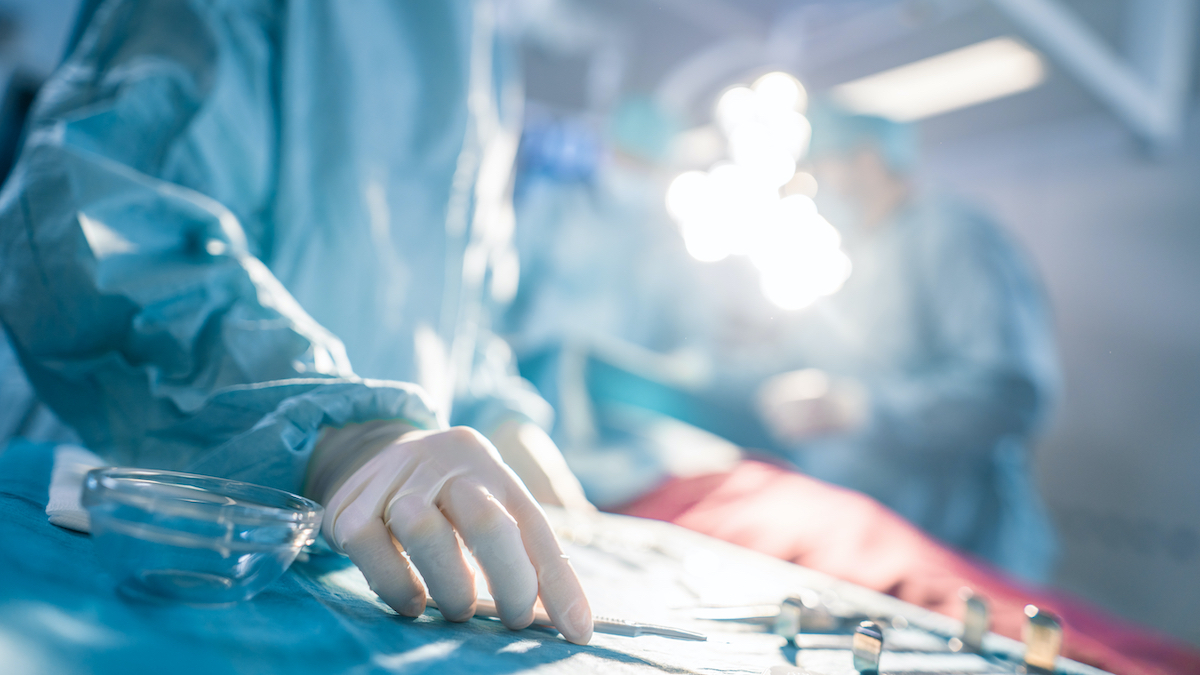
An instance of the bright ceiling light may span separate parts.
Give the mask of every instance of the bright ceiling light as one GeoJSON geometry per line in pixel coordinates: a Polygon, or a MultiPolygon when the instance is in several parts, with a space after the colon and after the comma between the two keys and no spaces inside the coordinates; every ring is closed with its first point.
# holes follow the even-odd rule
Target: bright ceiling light
{"type": "Polygon", "coordinates": [[[706,200],[709,193],[709,177],[707,173],[699,171],[688,171],[676,177],[669,186],[666,195],[666,207],[669,214],[677,221],[689,221],[704,217],[707,207],[706,200]]]}
{"type": "Polygon", "coordinates": [[[1041,56],[1013,38],[999,37],[839,85],[832,90],[832,97],[836,102],[854,112],[876,115],[898,121],[914,121],[1028,90],[1040,84],[1045,79],[1045,68],[1041,56]]]}
{"type": "Polygon", "coordinates": [[[786,73],[777,71],[766,74],[755,81],[751,88],[758,95],[775,106],[803,113],[807,106],[807,94],[801,83],[794,77],[786,73]]]}
{"type": "Polygon", "coordinates": [[[701,262],[717,262],[732,256],[747,256],[759,272],[761,290],[767,299],[784,310],[800,310],[839,290],[852,271],[852,263],[840,247],[840,235],[820,214],[812,198],[798,193],[781,198],[780,189],[795,177],[796,162],[806,153],[813,127],[802,113],[808,98],[800,82],[784,72],[771,72],[759,78],[750,87],[736,86],[725,91],[716,103],[715,117],[727,147],[730,162],[720,162],[706,171],[689,171],[676,176],[665,193],[666,209],[678,226],[688,253],[701,262]]]}
{"type": "Polygon", "coordinates": [[[721,95],[716,106],[715,117],[719,126],[726,132],[754,117],[757,111],[757,99],[754,91],[747,87],[737,86],[728,90],[721,95]]]}
{"type": "Polygon", "coordinates": [[[777,189],[785,184],[793,178],[796,168],[795,158],[779,143],[778,138],[770,129],[760,125],[744,125],[733,130],[729,135],[729,154],[735,164],[746,168],[761,179],[765,184],[777,189]]]}

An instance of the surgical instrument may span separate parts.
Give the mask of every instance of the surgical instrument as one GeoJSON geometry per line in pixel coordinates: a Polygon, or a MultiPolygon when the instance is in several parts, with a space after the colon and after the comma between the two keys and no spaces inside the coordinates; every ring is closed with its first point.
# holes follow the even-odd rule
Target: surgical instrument
{"type": "Polygon", "coordinates": [[[1025,607],[1025,613],[1028,618],[1024,631],[1024,640],[1026,647],[1024,664],[1029,673],[1053,673],[1056,669],[1056,662],[1061,648],[1063,633],[1059,620],[1052,614],[1031,604],[1025,607]]]}
{"type": "MultiPolygon", "coordinates": [[[[593,616],[594,632],[631,637],[648,636],[657,636],[675,639],[701,641],[707,641],[707,636],[703,633],[654,624],[635,622],[611,617],[593,616]]],[[[474,616],[478,618],[500,618],[493,599],[478,598],[474,616]]],[[[535,606],[533,625],[554,627],[552,620],[540,605],[535,606]]],[[[436,602],[431,598],[427,598],[427,606],[437,608],[436,602]]]]}

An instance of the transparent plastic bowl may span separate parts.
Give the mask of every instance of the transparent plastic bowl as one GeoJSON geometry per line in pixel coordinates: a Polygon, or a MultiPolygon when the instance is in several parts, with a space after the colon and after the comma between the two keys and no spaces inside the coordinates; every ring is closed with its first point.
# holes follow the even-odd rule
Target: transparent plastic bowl
{"type": "Polygon", "coordinates": [[[91,531],[100,560],[118,582],[118,591],[142,599],[166,599],[198,605],[221,605],[249,599],[281,575],[294,560],[302,548],[313,542],[324,511],[319,504],[285,491],[224,479],[167,471],[121,468],[100,468],[87,473],[82,501],[90,516],[91,531]]]}

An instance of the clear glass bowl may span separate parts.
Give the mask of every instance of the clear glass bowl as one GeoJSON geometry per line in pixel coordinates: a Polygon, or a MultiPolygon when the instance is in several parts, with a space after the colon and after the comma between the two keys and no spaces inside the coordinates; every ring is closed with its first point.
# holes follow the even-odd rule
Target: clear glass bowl
{"type": "Polygon", "coordinates": [[[82,501],[90,516],[91,531],[100,560],[118,582],[119,592],[139,598],[167,599],[200,605],[221,605],[249,599],[281,575],[294,560],[302,548],[312,543],[320,524],[323,510],[319,504],[285,491],[224,479],[168,471],[122,468],[102,468],[87,473],[82,501]]]}

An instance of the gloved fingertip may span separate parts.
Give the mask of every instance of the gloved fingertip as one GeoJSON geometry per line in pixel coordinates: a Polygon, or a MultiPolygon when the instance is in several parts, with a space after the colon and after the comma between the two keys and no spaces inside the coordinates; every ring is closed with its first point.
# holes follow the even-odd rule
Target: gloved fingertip
{"type": "Polygon", "coordinates": [[[506,616],[502,615],[501,620],[504,625],[510,629],[515,630],[521,630],[531,625],[535,616],[534,608],[531,603],[525,612],[515,616],[506,616]]]}
{"type": "Polygon", "coordinates": [[[585,646],[589,644],[592,636],[592,631],[588,630],[585,634],[570,636],[563,634],[565,639],[574,644],[585,646]]]}
{"type": "Polygon", "coordinates": [[[476,603],[473,601],[467,605],[456,609],[452,608],[448,609],[440,602],[438,606],[440,611],[445,619],[452,622],[464,622],[470,619],[475,615],[476,603]]]}
{"type": "Polygon", "coordinates": [[[584,627],[579,627],[568,629],[560,630],[564,638],[569,642],[580,645],[588,645],[593,634],[593,627],[590,618],[584,627]]]}
{"type": "Polygon", "coordinates": [[[418,596],[403,602],[389,602],[391,608],[396,610],[399,615],[411,617],[417,617],[425,613],[425,597],[418,596]]]}
{"type": "Polygon", "coordinates": [[[414,618],[423,614],[426,608],[426,599],[422,596],[418,596],[409,601],[403,608],[398,610],[402,615],[414,618]]]}
{"type": "Polygon", "coordinates": [[[593,618],[590,612],[590,608],[586,602],[572,606],[562,617],[562,625],[558,627],[564,638],[573,643],[581,645],[588,644],[593,633],[593,618]]]}

